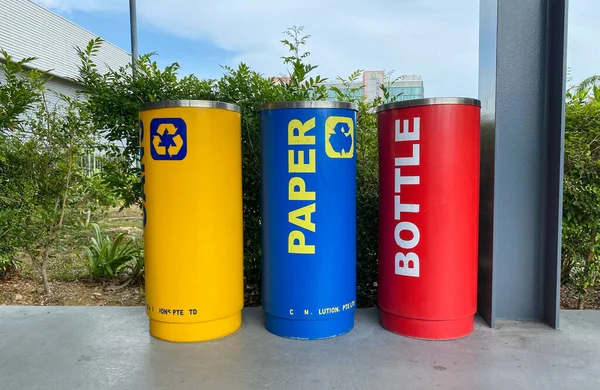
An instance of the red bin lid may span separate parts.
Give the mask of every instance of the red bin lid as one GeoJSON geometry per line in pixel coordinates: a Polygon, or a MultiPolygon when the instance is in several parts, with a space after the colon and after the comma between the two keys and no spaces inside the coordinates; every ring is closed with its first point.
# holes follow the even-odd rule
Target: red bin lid
{"type": "Polygon", "coordinates": [[[473,105],[481,107],[481,102],[477,99],[462,97],[438,97],[434,98],[415,99],[388,103],[381,105],[376,108],[377,113],[384,111],[402,108],[433,105],[473,105]]]}

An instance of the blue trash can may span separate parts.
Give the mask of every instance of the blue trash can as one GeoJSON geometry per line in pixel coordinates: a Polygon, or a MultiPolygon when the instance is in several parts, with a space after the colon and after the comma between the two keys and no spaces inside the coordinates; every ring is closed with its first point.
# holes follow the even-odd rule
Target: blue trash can
{"type": "Polygon", "coordinates": [[[353,329],[356,300],[356,104],[343,102],[296,101],[267,104],[260,109],[261,122],[262,228],[263,295],[262,303],[265,314],[265,325],[268,331],[279,336],[298,339],[319,339],[339,336],[353,329]]]}

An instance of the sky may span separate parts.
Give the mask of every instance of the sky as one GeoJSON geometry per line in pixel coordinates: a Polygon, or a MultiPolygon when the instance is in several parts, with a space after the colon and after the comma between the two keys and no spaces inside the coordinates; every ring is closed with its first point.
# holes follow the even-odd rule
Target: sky
{"type": "MultiPolygon", "coordinates": [[[[403,74],[423,76],[425,96],[478,96],[479,0],[258,0],[137,0],[139,54],[157,52],[155,59],[161,67],[178,61],[181,75],[193,73],[201,78],[218,78],[223,72],[221,65],[235,66],[242,61],[266,76],[279,76],[287,73],[281,58],[287,50],[280,42],[286,29],[294,25],[303,26],[305,35],[311,35],[304,47],[310,53],[309,62],[320,67],[315,71],[326,78],[347,77],[356,69],[393,71],[395,76],[403,74]]],[[[130,51],[129,4],[128,0],[33,0],[121,48],[130,51]]],[[[596,22],[600,11],[600,0],[569,0],[568,60],[573,84],[600,72],[600,51],[593,37],[600,37],[600,25],[596,22]]]]}

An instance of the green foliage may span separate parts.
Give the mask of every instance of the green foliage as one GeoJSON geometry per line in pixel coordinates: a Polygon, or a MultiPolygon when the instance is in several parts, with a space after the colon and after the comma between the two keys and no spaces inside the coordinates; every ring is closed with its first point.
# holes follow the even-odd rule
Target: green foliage
{"type": "Polygon", "coordinates": [[[345,79],[338,76],[337,81],[345,87],[341,89],[336,87],[332,88],[338,100],[353,102],[358,105],[356,137],[357,183],[356,195],[357,211],[357,294],[359,307],[369,307],[376,304],[377,296],[378,240],[378,179],[378,145],[376,107],[382,104],[397,100],[399,95],[391,95],[388,86],[397,80],[389,81],[380,86],[383,96],[368,102],[361,98],[356,97],[362,86],[353,88],[353,84],[361,77],[362,70],[357,70],[345,79]]]}
{"type": "Polygon", "coordinates": [[[28,70],[24,67],[36,58],[31,57],[25,58],[19,61],[14,61],[12,57],[4,50],[0,50],[3,59],[0,60],[0,67],[5,75],[6,81],[0,85],[0,135],[5,134],[22,125],[25,120],[24,115],[28,109],[32,108],[35,104],[40,102],[46,81],[50,79],[47,74],[36,69],[28,70]]]}
{"type": "MultiPolygon", "coordinates": [[[[88,272],[87,265],[84,261],[75,254],[70,254],[76,249],[76,242],[67,242],[67,246],[62,248],[56,248],[55,251],[55,256],[48,271],[48,278],[53,281],[70,282],[80,280],[87,276],[88,272]]],[[[63,240],[67,240],[72,237],[63,236],[63,240]]],[[[58,244],[54,246],[58,247],[58,244]]]]}
{"type": "Polygon", "coordinates": [[[19,273],[21,266],[20,262],[13,258],[6,256],[0,255],[0,281],[6,280],[10,280],[13,276],[19,273]]]}
{"type": "MultiPolygon", "coordinates": [[[[101,173],[94,173],[87,178],[81,187],[79,193],[74,195],[81,197],[88,201],[80,203],[91,212],[105,209],[108,207],[116,207],[119,203],[119,199],[111,192],[110,187],[105,180],[105,176],[101,173]]],[[[104,172],[109,171],[106,168],[104,172]]],[[[82,213],[85,210],[81,209],[82,213]]]]}
{"type": "Polygon", "coordinates": [[[600,90],[597,85],[600,79],[597,75],[568,90],[567,95],[565,129],[565,147],[562,255],[562,281],[573,285],[579,295],[579,303],[582,308],[589,290],[596,284],[600,273],[598,254],[600,249],[600,243],[598,239],[600,218],[600,90]]]}
{"type": "Polygon", "coordinates": [[[133,261],[126,263],[121,272],[127,277],[128,281],[132,282],[135,284],[140,284],[144,283],[145,279],[145,272],[144,264],[145,266],[143,250],[140,249],[139,253],[135,257],[133,261]]]}
{"type": "Polygon", "coordinates": [[[217,100],[238,104],[242,112],[242,159],[243,193],[244,253],[246,283],[258,289],[261,282],[261,239],[260,210],[261,199],[260,130],[260,120],[257,113],[261,105],[277,100],[279,87],[270,80],[253,71],[246,64],[242,63],[235,69],[225,66],[226,73],[216,84],[217,100]]]}
{"type": "MultiPolygon", "coordinates": [[[[45,89],[46,78],[37,71],[27,71],[22,66],[32,59],[27,59],[20,62],[5,62],[2,66],[9,75],[7,82],[0,85],[3,94],[2,109],[6,116],[2,122],[3,129],[0,133],[0,233],[0,255],[15,260],[18,251],[24,252],[41,274],[46,292],[50,292],[47,269],[56,241],[60,237],[64,225],[74,225],[81,215],[77,210],[85,208],[90,198],[84,195],[88,177],[78,162],[82,156],[92,150],[95,144],[97,132],[90,126],[89,118],[80,101],[57,94],[57,103],[51,106],[46,98],[52,92],[45,89]]],[[[8,53],[3,53],[4,57],[10,59],[8,53]]]]}
{"type": "MultiPolygon", "coordinates": [[[[245,277],[247,284],[259,291],[261,283],[261,209],[260,122],[257,109],[267,102],[302,100],[325,100],[328,96],[324,78],[313,74],[318,67],[307,62],[311,53],[302,51],[310,35],[303,35],[303,27],[294,26],[284,32],[285,36],[281,43],[289,49],[289,55],[281,57],[289,75],[287,82],[277,82],[254,71],[242,62],[237,68],[224,67],[225,73],[219,80],[201,80],[193,75],[179,77],[177,62],[160,69],[150,53],[139,57],[135,74],[130,65],[101,74],[93,61],[103,42],[98,37],[77,52],[81,60],[78,82],[83,85],[83,103],[60,95],[60,104],[54,107],[47,105],[45,84],[50,78],[46,73],[27,68],[33,58],[14,61],[7,52],[0,50],[3,57],[0,65],[7,79],[0,84],[0,279],[9,278],[20,270],[17,254],[24,251],[40,272],[49,292],[46,268],[55,251],[67,251],[64,241],[75,237],[64,233],[89,224],[91,213],[119,203],[125,207],[141,203],[138,114],[141,105],[148,102],[175,99],[195,99],[218,100],[237,104],[242,110],[242,149],[245,277]],[[105,154],[101,172],[90,172],[79,162],[96,148],[101,135],[107,142],[101,145],[105,154]]],[[[566,107],[562,280],[576,287],[581,307],[600,276],[598,228],[600,217],[600,76],[592,76],[568,91],[566,107]]],[[[400,78],[391,79],[389,71],[380,97],[368,102],[356,97],[362,88],[352,86],[362,73],[359,69],[347,78],[337,78],[344,88],[332,88],[338,100],[358,104],[356,139],[357,167],[357,274],[359,306],[373,306],[376,302],[377,288],[378,160],[376,106],[400,98],[391,94],[389,86],[400,78]]],[[[137,282],[144,280],[144,254],[134,238],[120,232],[113,241],[102,233],[97,224],[92,224],[92,244],[85,249],[89,276],[96,280],[118,276],[137,282]]],[[[59,271],[67,280],[77,273],[76,264],[65,262],[59,271]]]]}
{"type": "Polygon", "coordinates": [[[129,265],[131,269],[136,271],[136,277],[138,277],[143,267],[143,260],[140,260],[141,254],[134,237],[130,236],[128,240],[124,240],[128,235],[124,232],[119,233],[112,243],[108,236],[103,236],[99,224],[91,223],[93,235],[91,239],[92,245],[85,248],[89,273],[92,280],[97,281],[117,276],[125,267],[129,265]]]}
{"type": "Polygon", "coordinates": [[[303,62],[310,54],[300,52],[300,46],[305,44],[307,37],[300,37],[301,28],[294,27],[286,32],[290,39],[285,41],[293,55],[284,58],[284,63],[290,66],[289,72],[291,82],[287,84],[278,84],[252,70],[243,62],[236,68],[224,66],[225,73],[220,80],[199,80],[193,75],[178,79],[177,74],[179,66],[175,63],[162,70],[150,59],[152,55],[142,55],[138,61],[138,69],[134,78],[128,67],[102,75],[97,70],[92,60],[102,43],[99,39],[91,41],[87,48],[78,51],[81,60],[79,81],[84,85],[92,121],[96,127],[106,129],[105,138],[111,141],[127,140],[124,148],[113,147],[107,151],[115,159],[104,167],[103,181],[122,200],[125,207],[140,202],[141,195],[138,162],[139,139],[138,118],[140,105],[147,102],[172,99],[211,99],[237,104],[242,109],[243,199],[246,279],[249,284],[259,289],[261,276],[260,217],[260,122],[257,113],[261,105],[275,101],[324,99],[327,95],[325,87],[321,85],[324,79],[318,76],[313,78],[308,75],[317,67],[303,62]]]}
{"type": "Polygon", "coordinates": [[[280,40],[290,51],[291,55],[282,57],[284,64],[291,66],[288,70],[289,78],[289,82],[280,84],[279,93],[276,101],[322,100],[326,100],[327,96],[327,89],[323,84],[327,79],[317,76],[308,78],[309,73],[316,69],[318,66],[306,63],[304,60],[310,56],[310,52],[300,53],[301,46],[305,45],[309,35],[301,36],[300,35],[304,28],[294,26],[283,33],[290,39],[280,40]]]}
{"type": "MultiPolygon", "coordinates": [[[[0,50],[4,60],[0,62],[7,80],[0,85],[0,278],[9,277],[20,269],[16,253],[24,250],[41,273],[48,291],[46,268],[54,250],[63,250],[63,227],[88,226],[91,213],[119,203],[124,207],[141,203],[138,114],[141,105],[148,102],[175,99],[196,99],[217,100],[237,104],[242,110],[242,149],[245,277],[247,284],[260,291],[261,282],[261,210],[260,121],[257,112],[267,102],[302,100],[325,100],[328,96],[324,78],[314,73],[318,67],[307,62],[311,53],[302,50],[310,35],[303,35],[303,27],[294,26],[284,32],[285,36],[281,43],[289,49],[289,55],[282,57],[289,81],[277,82],[254,71],[242,62],[236,68],[224,66],[224,76],[217,80],[201,80],[193,75],[179,77],[177,62],[161,69],[153,59],[154,52],[139,57],[135,74],[130,65],[101,74],[93,61],[103,42],[98,37],[77,52],[81,61],[78,82],[83,85],[82,93],[86,100],[81,102],[61,96],[59,106],[49,107],[46,101],[45,83],[49,78],[48,74],[27,68],[33,57],[14,62],[9,54],[0,50]],[[100,135],[108,142],[101,145],[105,153],[101,172],[89,172],[79,162],[97,147],[100,135]]],[[[600,276],[598,226],[600,219],[600,76],[593,76],[568,91],[566,111],[562,281],[576,287],[581,307],[600,276]]],[[[358,70],[346,78],[337,78],[344,88],[332,88],[338,100],[358,104],[356,139],[357,167],[357,263],[358,303],[361,307],[375,305],[377,292],[378,230],[378,147],[375,107],[400,98],[391,94],[389,86],[400,78],[391,79],[389,71],[380,97],[370,102],[357,97],[362,87],[353,87],[363,71],[358,70]]],[[[86,260],[90,277],[96,280],[118,276],[137,282],[144,281],[144,254],[135,239],[121,233],[112,241],[102,234],[98,225],[92,224],[92,245],[86,248],[86,260]]],[[[62,272],[67,278],[74,272],[69,264],[62,272]]]]}
{"type": "Polygon", "coordinates": [[[77,157],[92,145],[90,136],[93,132],[85,126],[86,120],[79,112],[77,108],[78,103],[63,97],[66,106],[49,108],[44,101],[38,106],[34,116],[20,134],[11,138],[10,147],[7,151],[5,170],[2,175],[8,183],[0,190],[4,194],[2,208],[9,211],[9,224],[7,234],[10,238],[12,248],[23,248],[42,275],[47,292],[49,292],[46,269],[54,243],[64,224],[73,222],[75,208],[86,201],[78,191],[84,184],[86,178],[76,164],[77,157]]]}
{"type": "MultiPolygon", "coordinates": [[[[138,71],[134,76],[128,67],[102,75],[96,70],[93,59],[101,44],[100,40],[91,41],[87,48],[78,51],[81,60],[79,81],[84,85],[92,122],[99,128],[106,129],[105,137],[112,141],[127,140],[123,149],[113,147],[109,152],[116,161],[105,166],[104,182],[123,202],[124,206],[140,202],[138,158],[138,120],[139,106],[145,102],[172,99],[211,99],[237,104],[242,110],[242,146],[245,279],[247,284],[259,291],[261,283],[261,209],[260,121],[257,112],[262,105],[269,102],[303,100],[326,100],[328,96],[325,79],[318,75],[312,75],[318,67],[307,62],[310,53],[303,50],[309,36],[303,34],[303,27],[294,26],[284,32],[285,38],[281,42],[289,51],[289,55],[282,58],[288,72],[288,82],[276,82],[259,74],[242,62],[237,68],[224,66],[225,74],[218,80],[198,80],[194,75],[179,79],[176,73],[179,67],[176,63],[160,70],[150,55],[141,56],[138,62],[138,71]]],[[[397,99],[384,84],[381,88],[384,96],[368,103],[355,98],[354,90],[335,90],[339,100],[356,102],[359,107],[357,119],[357,157],[358,253],[359,305],[372,306],[376,299],[377,253],[378,171],[377,137],[375,107],[381,103],[397,99]]],[[[347,79],[340,79],[347,88],[360,77],[362,71],[356,71],[347,79]]]]}
{"type": "Polygon", "coordinates": [[[0,84],[0,279],[9,277],[20,268],[20,263],[14,255],[20,242],[18,238],[13,236],[10,228],[15,217],[21,216],[27,211],[17,206],[21,191],[27,195],[30,191],[30,179],[17,172],[18,177],[12,177],[13,171],[18,170],[18,166],[11,165],[9,160],[13,157],[15,148],[21,147],[20,143],[13,138],[14,133],[20,130],[26,120],[25,113],[33,106],[41,101],[44,84],[48,78],[44,73],[36,70],[27,70],[25,66],[36,58],[25,58],[20,61],[16,61],[4,50],[0,50],[2,57],[0,61],[0,68],[3,72],[6,80],[0,84]],[[26,182],[19,182],[17,178],[24,178],[26,182]]]}
{"type": "Polygon", "coordinates": [[[140,203],[141,192],[140,171],[137,164],[139,156],[139,135],[138,116],[140,107],[143,103],[172,99],[214,99],[213,80],[199,80],[194,74],[178,79],[177,74],[179,66],[176,62],[161,70],[152,58],[154,53],[142,55],[137,59],[137,70],[134,76],[130,65],[102,74],[97,70],[94,59],[103,41],[99,38],[95,38],[84,49],[76,48],[81,61],[80,74],[77,81],[83,85],[83,93],[88,102],[86,107],[89,111],[94,128],[105,130],[103,135],[109,143],[104,146],[108,155],[113,158],[105,169],[106,175],[103,179],[115,195],[122,200],[124,207],[140,203]]]}

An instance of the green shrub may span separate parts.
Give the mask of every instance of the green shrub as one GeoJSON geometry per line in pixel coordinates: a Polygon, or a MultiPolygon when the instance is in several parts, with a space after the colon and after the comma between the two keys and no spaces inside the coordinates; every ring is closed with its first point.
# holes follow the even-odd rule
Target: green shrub
{"type": "Polygon", "coordinates": [[[97,129],[110,129],[104,133],[106,140],[114,143],[103,145],[108,159],[103,171],[103,178],[115,196],[119,197],[125,207],[135,204],[140,204],[141,188],[139,168],[137,164],[139,157],[139,136],[138,117],[140,105],[144,103],[169,99],[214,99],[214,80],[201,80],[193,75],[181,78],[176,77],[179,64],[174,63],[161,70],[152,58],[154,53],[141,55],[137,61],[137,67],[135,78],[130,65],[102,74],[98,72],[93,58],[100,49],[103,42],[99,37],[90,41],[87,47],[76,49],[81,60],[80,72],[77,82],[83,84],[88,110],[97,129]],[[116,147],[123,139],[125,143],[124,148],[116,147]]]}
{"type": "Polygon", "coordinates": [[[242,145],[244,236],[244,257],[246,282],[254,289],[260,289],[261,282],[260,167],[260,121],[257,114],[259,107],[268,102],[294,100],[324,100],[327,95],[321,76],[310,77],[316,66],[306,63],[309,52],[301,53],[299,48],[306,43],[307,36],[301,36],[302,27],[294,27],[286,32],[287,38],[281,42],[290,48],[291,55],[284,58],[284,64],[289,65],[290,84],[280,84],[252,70],[243,62],[236,68],[224,66],[225,74],[218,80],[201,80],[192,75],[182,78],[177,78],[178,63],[174,63],[162,70],[152,60],[152,54],[140,56],[136,78],[131,75],[130,68],[123,68],[101,76],[93,64],[93,57],[100,48],[101,40],[91,41],[87,48],[78,51],[81,59],[79,82],[84,85],[89,111],[96,128],[109,129],[105,138],[114,141],[126,139],[125,149],[109,148],[108,155],[114,158],[112,164],[104,166],[104,181],[111,189],[112,193],[121,199],[124,207],[141,202],[140,172],[137,164],[139,157],[139,137],[138,118],[140,105],[147,102],[169,99],[211,99],[238,104],[242,111],[242,145]]]}
{"type": "MultiPolygon", "coordinates": [[[[9,278],[20,270],[14,255],[20,251],[25,252],[42,275],[46,290],[50,292],[46,272],[50,253],[64,238],[63,225],[88,225],[92,213],[119,202],[124,207],[141,203],[138,113],[142,103],[171,99],[200,99],[219,100],[237,104],[242,110],[242,144],[245,281],[260,294],[261,279],[260,134],[259,106],[269,102],[297,100],[325,100],[328,92],[322,82],[327,80],[314,73],[318,67],[307,62],[310,53],[301,51],[309,36],[301,36],[303,27],[294,27],[285,32],[286,38],[281,41],[290,54],[281,58],[288,69],[289,83],[277,83],[242,64],[236,68],[224,67],[225,73],[219,80],[202,80],[193,75],[178,77],[179,64],[174,63],[161,70],[152,58],[153,52],[139,57],[135,76],[129,66],[100,75],[93,60],[102,43],[100,39],[92,40],[86,48],[77,50],[81,60],[78,82],[83,85],[85,100],[81,103],[62,98],[68,107],[61,111],[47,107],[44,92],[48,75],[26,67],[31,58],[16,62],[5,51],[0,51],[4,58],[0,63],[6,79],[0,83],[0,278],[9,278]],[[105,145],[101,172],[91,176],[77,163],[96,146],[97,132],[93,129],[106,129],[103,135],[109,141],[125,141],[125,148],[119,148],[112,144],[105,145]],[[31,109],[35,115],[25,115],[31,109]]],[[[562,281],[576,287],[581,308],[600,277],[598,228],[600,220],[600,76],[594,76],[568,91],[566,109],[562,281]]],[[[334,88],[338,100],[356,102],[358,106],[356,140],[357,162],[357,285],[358,305],[362,307],[375,305],[377,292],[378,230],[378,151],[375,106],[398,99],[383,84],[383,97],[368,103],[355,96],[360,88],[344,92],[334,88]]],[[[94,223],[92,245],[86,249],[88,272],[95,281],[119,275],[140,283],[144,277],[144,258],[135,240],[121,233],[111,242],[94,223]]],[[[69,278],[78,272],[67,263],[61,273],[69,278]]],[[[340,82],[348,86],[361,75],[358,71],[340,82]]]]}
{"type": "Polygon", "coordinates": [[[16,259],[11,257],[0,255],[0,281],[5,280],[9,280],[20,272],[21,267],[21,263],[16,259]]]}
{"type": "MultiPolygon", "coordinates": [[[[74,253],[73,252],[77,246],[73,241],[68,242],[68,247],[58,247],[54,253],[59,254],[53,261],[51,266],[48,271],[48,277],[54,281],[71,282],[79,280],[86,277],[88,274],[88,269],[87,264],[74,253]]],[[[73,237],[68,237],[64,241],[69,240],[73,237]]]]}
{"type": "Polygon", "coordinates": [[[600,87],[596,84],[600,83],[600,77],[594,76],[568,91],[567,96],[565,124],[565,146],[563,222],[562,241],[562,282],[572,285],[578,294],[579,307],[583,308],[588,295],[596,285],[600,275],[599,255],[600,251],[599,229],[600,225],[600,87]]]}
{"type": "Polygon", "coordinates": [[[346,87],[343,91],[337,88],[332,88],[338,100],[353,102],[358,104],[356,140],[357,180],[356,184],[357,224],[357,295],[359,307],[370,307],[376,304],[377,298],[378,252],[378,220],[379,190],[377,117],[374,109],[381,104],[397,100],[400,95],[390,95],[389,86],[398,79],[391,80],[390,77],[393,72],[388,72],[386,82],[380,86],[383,96],[368,102],[356,97],[363,87],[351,88],[351,84],[357,80],[361,75],[362,70],[358,70],[345,79],[338,77],[338,82],[346,87]]]}
{"type": "Polygon", "coordinates": [[[108,278],[116,277],[129,263],[139,263],[140,251],[136,244],[134,237],[129,237],[126,241],[127,234],[124,232],[119,233],[113,243],[108,236],[103,236],[99,224],[91,223],[93,234],[91,239],[92,245],[85,248],[89,273],[91,279],[96,281],[108,278]]]}
{"type": "Polygon", "coordinates": [[[128,280],[134,284],[140,284],[144,283],[145,279],[145,272],[144,264],[145,266],[143,251],[140,251],[133,261],[126,263],[122,271],[128,280]]]}
{"type": "MultiPolygon", "coordinates": [[[[46,83],[50,78],[47,74],[31,69],[29,63],[34,57],[16,61],[5,51],[0,51],[3,58],[0,62],[0,70],[5,76],[0,83],[0,256],[11,259],[18,251],[28,256],[32,264],[41,275],[46,293],[51,293],[47,270],[51,261],[64,249],[60,247],[61,240],[65,239],[65,230],[81,223],[82,212],[89,217],[93,208],[104,201],[100,193],[104,190],[95,184],[79,162],[93,149],[98,139],[98,131],[90,125],[88,106],[79,99],[66,96],[46,88],[46,83]],[[55,95],[56,100],[47,99],[48,94],[55,95]]],[[[62,274],[71,274],[70,270],[62,274]]]]}
{"type": "MultiPolygon", "coordinates": [[[[102,76],[95,70],[92,59],[101,42],[97,40],[91,42],[87,49],[78,51],[82,60],[79,81],[84,84],[89,108],[96,127],[110,129],[106,137],[110,140],[127,139],[127,147],[122,151],[113,150],[124,165],[110,167],[105,176],[106,183],[122,199],[124,206],[134,203],[140,203],[139,170],[136,165],[138,158],[139,130],[137,126],[139,105],[144,102],[168,99],[213,99],[237,104],[242,110],[242,140],[244,251],[245,281],[250,288],[260,293],[261,281],[261,211],[260,120],[258,114],[259,107],[268,102],[299,100],[325,100],[328,96],[323,77],[313,74],[318,67],[307,62],[311,53],[301,51],[310,36],[302,34],[303,28],[294,26],[286,31],[282,44],[289,49],[289,55],[282,57],[284,65],[288,67],[289,83],[277,83],[252,70],[243,62],[236,68],[224,66],[225,74],[218,80],[199,80],[193,75],[180,79],[176,78],[177,63],[160,70],[151,59],[151,55],[141,56],[138,62],[139,71],[136,78],[132,77],[125,68],[102,76]]],[[[357,250],[358,301],[360,306],[371,306],[376,302],[377,254],[378,173],[377,128],[374,108],[381,103],[394,100],[397,96],[390,96],[388,90],[383,86],[384,97],[368,103],[356,97],[355,91],[342,92],[338,90],[338,100],[356,102],[359,106],[357,121],[357,250]]],[[[360,77],[362,71],[357,71],[341,82],[348,84],[360,77]]]]}

